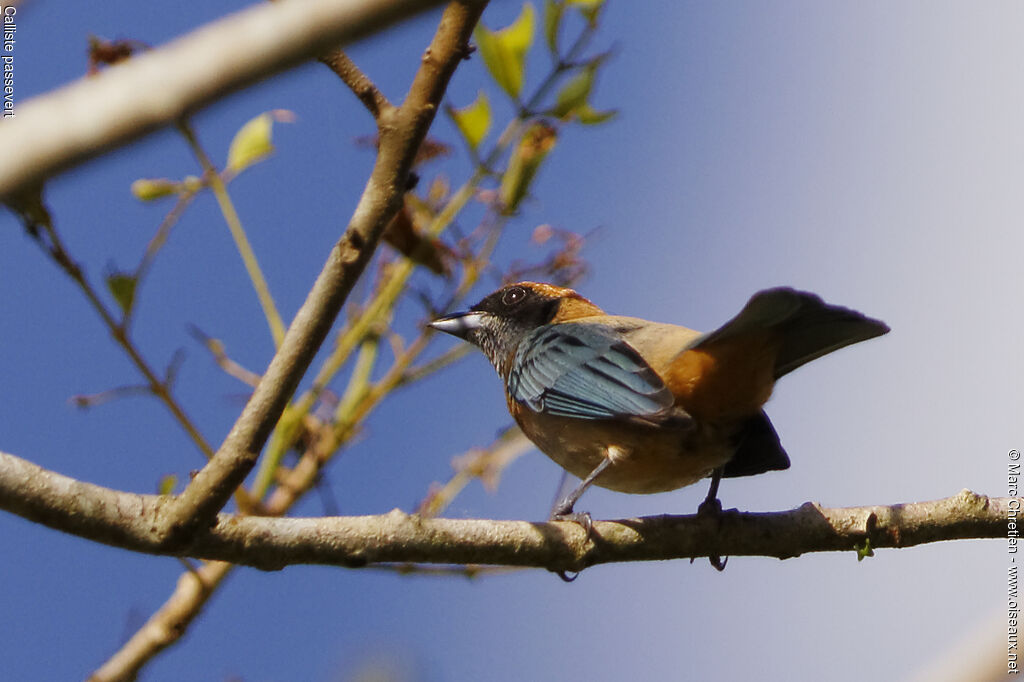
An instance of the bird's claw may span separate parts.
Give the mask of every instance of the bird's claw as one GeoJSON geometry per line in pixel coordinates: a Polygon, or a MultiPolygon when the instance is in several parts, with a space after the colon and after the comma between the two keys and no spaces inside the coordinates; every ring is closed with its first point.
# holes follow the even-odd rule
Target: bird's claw
{"type": "Polygon", "coordinates": [[[581,572],[574,572],[572,576],[573,577],[569,577],[566,571],[559,570],[557,571],[551,571],[554,573],[563,581],[567,583],[574,582],[579,576],[581,572]]]}
{"type": "MultiPolygon", "coordinates": [[[[698,518],[710,518],[716,520],[720,527],[723,514],[723,508],[721,503],[717,496],[709,496],[698,506],[697,513],[698,518]]],[[[728,561],[728,556],[724,559],[717,555],[712,555],[708,557],[710,565],[721,573],[724,570],[728,561]]],[[[691,558],[690,563],[692,564],[695,559],[691,558]]]]}
{"type": "MultiPolygon", "coordinates": [[[[589,512],[576,512],[572,511],[572,505],[563,501],[554,511],[549,519],[552,521],[565,521],[578,523],[583,529],[585,533],[584,542],[590,541],[593,533],[593,521],[589,512]]],[[[566,571],[561,570],[551,571],[556,574],[561,580],[567,583],[574,582],[580,575],[579,571],[573,572],[571,578],[566,571]]]]}
{"type": "Polygon", "coordinates": [[[558,510],[551,516],[551,520],[573,522],[578,523],[583,529],[585,533],[585,542],[591,539],[593,532],[593,521],[589,512],[573,512],[571,509],[565,512],[558,510]]]}

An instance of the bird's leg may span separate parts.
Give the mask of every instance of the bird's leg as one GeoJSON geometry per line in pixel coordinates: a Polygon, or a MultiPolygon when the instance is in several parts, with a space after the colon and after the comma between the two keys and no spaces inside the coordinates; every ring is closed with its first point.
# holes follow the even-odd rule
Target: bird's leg
{"type": "Polygon", "coordinates": [[[593,484],[595,480],[613,461],[609,458],[605,457],[583,481],[568,495],[555,506],[550,518],[552,520],[577,522],[583,527],[586,533],[586,539],[589,539],[592,533],[592,520],[589,512],[574,512],[572,508],[585,491],[593,484]]]}
{"type": "MultiPolygon", "coordinates": [[[[719,468],[714,470],[711,476],[711,482],[708,493],[705,499],[698,507],[697,514],[702,517],[708,517],[717,518],[720,525],[722,510],[722,505],[718,497],[718,490],[722,476],[723,469],[719,468]]],[[[724,570],[728,560],[728,556],[723,560],[719,555],[708,556],[710,564],[719,572],[724,570]]]]}
{"type": "MultiPolygon", "coordinates": [[[[571,521],[581,524],[585,532],[585,542],[589,540],[592,534],[593,526],[591,515],[587,512],[574,512],[572,508],[585,491],[592,485],[595,480],[613,461],[605,456],[599,464],[574,490],[557,504],[551,513],[550,520],[571,521]]],[[[578,571],[570,578],[565,571],[553,571],[565,582],[573,582],[579,575],[578,571]]]]}
{"type": "Polygon", "coordinates": [[[698,507],[697,513],[702,516],[707,515],[715,516],[721,513],[722,507],[720,500],[718,498],[718,491],[722,476],[723,468],[718,468],[713,471],[711,477],[711,481],[708,492],[705,499],[698,507]]]}

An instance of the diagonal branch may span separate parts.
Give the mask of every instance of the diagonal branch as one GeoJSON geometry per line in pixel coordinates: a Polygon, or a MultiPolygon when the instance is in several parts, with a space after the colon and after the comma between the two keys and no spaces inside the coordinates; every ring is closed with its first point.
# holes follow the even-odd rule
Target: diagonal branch
{"type": "Polygon", "coordinates": [[[424,518],[395,510],[386,515],[351,517],[284,518],[220,515],[212,528],[199,532],[187,546],[169,547],[156,541],[149,529],[169,497],[131,494],[77,481],[0,452],[0,508],[61,531],[138,552],[218,560],[265,569],[279,569],[292,564],[321,564],[351,567],[398,562],[532,566],[558,571],[578,571],[594,564],[717,556],[762,556],[788,558],[811,552],[906,547],[945,540],[1007,537],[1007,521],[1016,519],[1021,509],[1022,498],[989,498],[965,490],[956,496],[929,502],[831,509],[810,502],[790,511],[763,513],[727,511],[719,518],[695,516],[664,516],[595,522],[591,541],[576,523],[438,519],[424,518]]]}
{"type": "Polygon", "coordinates": [[[184,572],[179,579],[173,595],[120,649],[89,676],[87,682],[113,682],[117,680],[134,680],[145,663],[161,651],[176,642],[199,613],[200,609],[214,593],[217,588],[230,573],[235,566],[224,562],[208,562],[194,570],[184,572]]]}
{"type": "Polygon", "coordinates": [[[0,127],[0,199],[7,201],[58,173],[173,122],[223,96],[297,64],[328,49],[350,43],[442,2],[438,0],[290,0],[255,6],[205,26],[158,49],[137,56],[110,69],[23,103],[0,127]]]}
{"type": "Polygon", "coordinates": [[[443,14],[437,31],[426,52],[403,105],[383,111],[380,117],[380,145],[376,163],[344,236],[331,251],[327,261],[255,391],[214,458],[199,473],[158,519],[156,530],[160,541],[170,546],[183,544],[196,530],[213,524],[216,516],[252,468],[271,431],[324,340],[347,297],[369,261],[385,228],[400,206],[407,177],[419,147],[432,122],[452,74],[468,50],[468,41],[486,3],[467,0],[449,3],[443,14]]]}
{"type": "Polygon", "coordinates": [[[385,96],[362,70],[338,47],[318,55],[318,59],[334,72],[354,93],[363,103],[375,119],[379,119],[381,113],[392,106],[385,96]]]}

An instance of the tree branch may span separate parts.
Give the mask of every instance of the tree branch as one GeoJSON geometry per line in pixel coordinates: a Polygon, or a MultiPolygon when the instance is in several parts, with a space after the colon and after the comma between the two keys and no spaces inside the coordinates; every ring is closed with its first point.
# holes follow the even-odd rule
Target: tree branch
{"type": "Polygon", "coordinates": [[[289,0],[285,2],[260,4],[205,26],[158,49],[138,55],[121,64],[25,102],[16,109],[16,117],[5,120],[0,129],[0,198],[6,201],[62,171],[169,124],[223,96],[337,46],[350,43],[442,2],[438,0],[289,0]]]}
{"type": "Polygon", "coordinates": [[[380,118],[381,112],[392,106],[388,100],[372,81],[339,47],[320,54],[318,59],[334,72],[353,92],[364,104],[375,120],[380,118]]]}
{"type": "Polygon", "coordinates": [[[401,204],[406,179],[420,144],[424,139],[452,74],[468,49],[468,40],[486,3],[466,0],[450,3],[444,11],[437,31],[427,50],[405,101],[399,108],[383,111],[380,118],[380,146],[376,163],[344,236],[329,254],[328,259],[255,391],[214,458],[208,463],[157,520],[157,532],[168,545],[184,544],[196,530],[212,524],[217,514],[254,465],[262,447],[325,338],[348,295],[368,263],[385,228],[401,204]]]}
{"type": "Polygon", "coordinates": [[[283,518],[219,515],[215,526],[197,534],[187,546],[167,547],[151,529],[168,497],[130,494],[77,481],[0,452],[0,508],[58,530],[133,551],[225,561],[265,569],[279,569],[292,564],[320,564],[354,567],[396,562],[526,566],[574,572],[595,564],[717,556],[762,556],[788,558],[811,552],[852,551],[858,548],[899,548],[946,540],[1006,537],[1008,519],[1017,518],[1022,498],[989,498],[965,490],[956,496],[929,502],[832,509],[809,503],[790,511],[762,513],[727,511],[719,518],[692,516],[664,516],[594,522],[594,536],[588,541],[580,525],[569,522],[532,523],[528,522],[424,518],[395,510],[386,515],[351,517],[283,518]]]}
{"type": "Polygon", "coordinates": [[[112,682],[122,680],[134,680],[143,666],[154,656],[178,640],[222,581],[228,576],[234,566],[224,562],[208,562],[197,569],[182,574],[172,595],[122,647],[88,678],[88,682],[112,682]]]}

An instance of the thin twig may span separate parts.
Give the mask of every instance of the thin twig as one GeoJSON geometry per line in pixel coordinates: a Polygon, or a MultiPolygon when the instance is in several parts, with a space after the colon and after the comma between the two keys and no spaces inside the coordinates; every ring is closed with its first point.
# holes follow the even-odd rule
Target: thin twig
{"type": "Polygon", "coordinates": [[[47,210],[40,204],[44,217],[42,223],[37,227],[42,227],[47,239],[46,252],[59,267],[75,282],[117,343],[122,348],[145,379],[149,390],[164,404],[204,455],[209,459],[213,457],[213,450],[171,394],[165,384],[143,358],[123,327],[117,322],[87,278],[65,247],[47,210]]]}
{"type": "Polygon", "coordinates": [[[196,157],[204,171],[204,177],[214,194],[226,223],[238,250],[264,313],[276,348],[280,347],[285,332],[285,328],[257,259],[224,182],[215,166],[199,142],[195,132],[190,123],[183,119],[178,124],[178,128],[196,157]]]}
{"type": "Polygon", "coordinates": [[[382,111],[393,106],[367,75],[338,47],[318,55],[318,59],[332,70],[353,92],[364,104],[375,120],[379,118],[382,111]]]}
{"type": "MultiPolygon", "coordinates": [[[[165,217],[148,244],[142,257],[134,272],[135,284],[134,300],[138,302],[139,292],[152,264],[168,238],[171,230],[198,194],[198,189],[190,189],[179,194],[175,204],[165,217]]],[[[121,326],[127,330],[130,326],[135,307],[133,304],[124,313],[121,326]]]]}
{"type": "Polygon", "coordinates": [[[218,339],[211,337],[194,325],[189,325],[188,329],[192,336],[198,341],[210,352],[218,366],[227,374],[254,388],[258,383],[261,376],[244,367],[229,357],[222,342],[218,339]]]}

